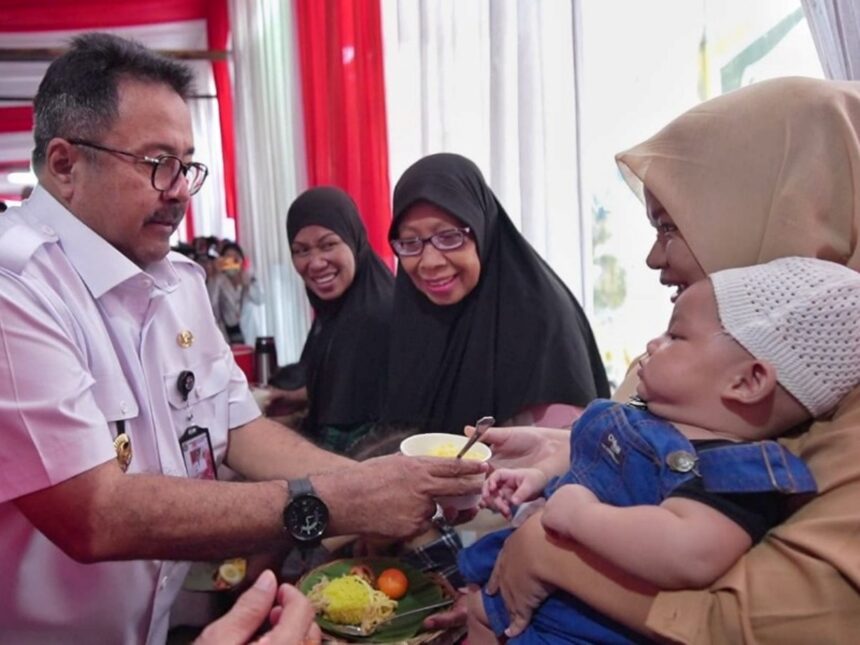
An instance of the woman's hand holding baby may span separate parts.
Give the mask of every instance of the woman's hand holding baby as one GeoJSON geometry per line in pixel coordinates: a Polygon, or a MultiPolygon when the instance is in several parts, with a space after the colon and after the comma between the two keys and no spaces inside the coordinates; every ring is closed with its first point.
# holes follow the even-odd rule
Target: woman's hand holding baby
{"type": "Polygon", "coordinates": [[[541,514],[537,513],[525,521],[522,526],[512,533],[504,543],[487,586],[488,593],[501,593],[511,621],[506,633],[507,637],[514,637],[520,633],[529,625],[533,612],[557,588],[550,581],[549,571],[553,566],[554,561],[549,552],[559,550],[547,541],[546,534],[541,524],[541,514]]]}

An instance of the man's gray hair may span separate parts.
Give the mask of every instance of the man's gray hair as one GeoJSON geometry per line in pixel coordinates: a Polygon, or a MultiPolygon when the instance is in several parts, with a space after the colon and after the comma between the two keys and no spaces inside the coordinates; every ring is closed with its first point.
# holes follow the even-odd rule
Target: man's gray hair
{"type": "Polygon", "coordinates": [[[48,143],[55,137],[90,139],[98,139],[98,135],[111,127],[118,113],[118,82],[127,79],[167,84],[185,101],[192,95],[193,73],[187,65],[157,54],[139,43],[106,33],[87,33],[74,38],[68,51],[52,62],[40,84],[34,101],[35,143],[32,158],[34,168],[38,170],[44,162],[48,143]]]}

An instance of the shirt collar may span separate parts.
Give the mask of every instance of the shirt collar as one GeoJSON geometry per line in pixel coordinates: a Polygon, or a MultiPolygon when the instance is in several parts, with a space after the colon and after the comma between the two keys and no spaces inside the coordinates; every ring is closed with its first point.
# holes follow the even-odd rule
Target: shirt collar
{"type": "Polygon", "coordinates": [[[22,207],[26,215],[51,228],[57,236],[65,254],[96,300],[123,282],[144,273],[150,276],[157,287],[167,292],[173,291],[179,285],[179,278],[170,260],[165,258],[152,264],[144,271],[69,211],[44,188],[36,186],[32,194],[22,207]]]}

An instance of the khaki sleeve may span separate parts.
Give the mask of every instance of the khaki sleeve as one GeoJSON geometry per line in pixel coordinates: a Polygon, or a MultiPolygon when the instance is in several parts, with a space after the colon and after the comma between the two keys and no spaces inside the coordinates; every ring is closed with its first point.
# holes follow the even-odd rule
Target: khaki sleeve
{"type": "Polygon", "coordinates": [[[726,574],[707,590],[663,592],[656,597],[648,617],[647,627],[670,642],[703,644],[805,642],[853,642],[860,630],[860,505],[860,388],[847,396],[831,419],[814,423],[806,433],[795,439],[785,441],[787,446],[806,461],[816,478],[820,493],[782,524],[776,527],[726,574]]]}

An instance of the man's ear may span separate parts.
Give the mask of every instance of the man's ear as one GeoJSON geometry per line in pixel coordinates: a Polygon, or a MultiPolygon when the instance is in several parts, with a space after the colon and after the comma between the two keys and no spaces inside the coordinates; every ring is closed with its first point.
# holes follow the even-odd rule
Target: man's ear
{"type": "Polygon", "coordinates": [[[68,201],[74,192],[74,167],[80,158],[80,153],[76,146],[61,138],[54,138],[47,144],[45,159],[41,174],[46,175],[49,181],[59,193],[59,196],[68,201]]]}
{"type": "Polygon", "coordinates": [[[743,363],[738,369],[728,385],[724,389],[722,395],[724,399],[747,405],[758,403],[770,396],[775,389],[778,383],[775,369],[769,362],[756,359],[751,359],[743,363]]]}

